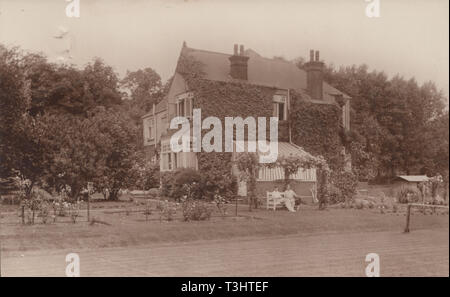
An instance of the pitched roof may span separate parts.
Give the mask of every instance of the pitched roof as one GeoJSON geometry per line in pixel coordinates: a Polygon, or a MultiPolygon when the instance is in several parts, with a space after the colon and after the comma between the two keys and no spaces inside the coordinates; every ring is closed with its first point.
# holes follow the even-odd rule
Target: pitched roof
{"type": "MultiPolygon", "coordinates": [[[[247,82],[257,85],[280,88],[281,89],[293,89],[301,93],[306,95],[306,72],[298,68],[294,63],[277,59],[271,59],[263,57],[251,49],[247,49],[244,54],[249,57],[248,64],[248,78],[247,82]]],[[[230,66],[229,57],[232,56],[228,54],[184,47],[183,46],[182,53],[192,57],[203,64],[204,78],[211,80],[218,81],[230,82],[234,80],[229,74],[230,66]]],[[[334,102],[334,95],[341,95],[345,98],[350,98],[349,96],[341,92],[325,82],[323,84],[323,95],[324,101],[329,103],[334,102]]]]}
{"type": "Polygon", "coordinates": [[[402,175],[398,177],[409,182],[425,182],[429,180],[429,178],[425,175],[402,175]]]}
{"type": "MultiPolygon", "coordinates": [[[[155,113],[159,113],[165,111],[167,108],[167,102],[168,100],[166,95],[160,102],[156,104],[155,109],[155,113]]],[[[153,107],[149,112],[142,116],[141,118],[146,118],[153,115],[153,107]]]]}
{"type": "Polygon", "coordinates": [[[157,113],[158,113],[167,109],[167,102],[168,100],[166,95],[160,102],[156,104],[155,111],[157,113]]]}

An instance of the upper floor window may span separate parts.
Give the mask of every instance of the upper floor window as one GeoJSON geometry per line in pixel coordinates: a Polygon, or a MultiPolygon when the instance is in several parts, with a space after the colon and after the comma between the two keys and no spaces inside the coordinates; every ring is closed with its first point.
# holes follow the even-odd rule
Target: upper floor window
{"type": "Polygon", "coordinates": [[[155,134],[154,119],[149,119],[148,122],[149,123],[148,126],[148,134],[150,140],[151,138],[151,140],[155,138],[155,134]]]}
{"type": "Polygon", "coordinates": [[[192,93],[185,93],[180,95],[179,94],[176,98],[177,114],[177,116],[182,116],[187,118],[191,118],[192,117],[193,103],[192,93]]]}
{"type": "Polygon", "coordinates": [[[346,130],[349,130],[350,128],[350,102],[348,99],[343,106],[342,109],[342,115],[343,125],[346,130]]]}
{"type": "Polygon", "coordinates": [[[280,121],[287,120],[287,97],[284,95],[274,95],[273,100],[273,105],[274,107],[273,112],[273,116],[278,118],[279,120],[280,121]]]}

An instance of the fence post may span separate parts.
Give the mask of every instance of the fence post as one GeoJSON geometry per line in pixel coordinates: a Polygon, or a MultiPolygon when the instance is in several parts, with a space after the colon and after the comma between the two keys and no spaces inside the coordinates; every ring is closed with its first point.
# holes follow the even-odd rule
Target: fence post
{"type": "Polygon", "coordinates": [[[88,193],[87,202],[87,221],[90,222],[90,193],[88,193]]]}
{"type": "Polygon", "coordinates": [[[406,226],[404,231],[405,233],[409,233],[411,231],[409,230],[410,222],[411,208],[411,204],[408,204],[407,208],[406,221],[406,226]]]}

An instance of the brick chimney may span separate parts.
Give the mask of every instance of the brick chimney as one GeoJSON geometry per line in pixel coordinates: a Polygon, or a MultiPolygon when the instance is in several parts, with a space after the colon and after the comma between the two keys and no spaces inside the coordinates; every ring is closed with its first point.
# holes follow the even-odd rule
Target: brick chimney
{"type": "Polygon", "coordinates": [[[307,89],[312,99],[323,100],[323,79],[324,63],[319,60],[319,51],[310,50],[310,61],[305,64],[305,69],[307,73],[307,89]]]}
{"type": "Polygon", "coordinates": [[[240,44],[240,49],[238,54],[238,46],[236,43],[234,46],[234,51],[233,55],[229,57],[230,63],[230,73],[231,77],[235,79],[246,80],[248,79],[248,61],[249,57],[245,56],[244,55],[244,46],[240,44]]]}

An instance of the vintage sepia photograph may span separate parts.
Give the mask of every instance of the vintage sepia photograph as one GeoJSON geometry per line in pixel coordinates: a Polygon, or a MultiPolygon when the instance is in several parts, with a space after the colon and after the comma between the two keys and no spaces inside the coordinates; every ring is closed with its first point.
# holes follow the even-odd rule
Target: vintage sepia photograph
{"type": "Polygon", "coordinates": [[[0,0],[0,277],[155,277],[153,285],[166,278],[173,296],[240,295],[276,296],[279,289],[297,286],[291,277],[449,277],[449,1],[443,0],[111,0],[0,0]]]}

